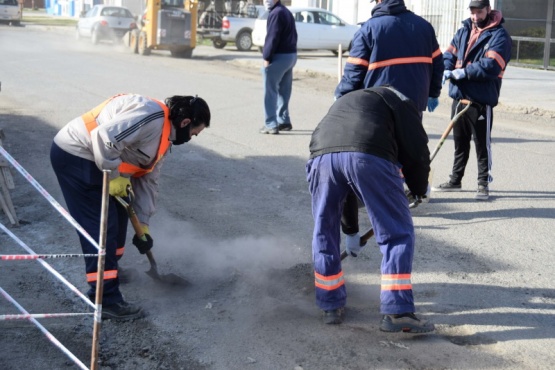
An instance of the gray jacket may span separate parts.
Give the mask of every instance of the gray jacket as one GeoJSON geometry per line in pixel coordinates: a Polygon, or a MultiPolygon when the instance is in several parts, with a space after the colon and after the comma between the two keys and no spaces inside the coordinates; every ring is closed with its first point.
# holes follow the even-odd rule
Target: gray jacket
{"type": "MultiPolygon", "coordinates": [[[[73,155],[95,162],[97,167],[101,170],[111,170],[110,179],[120,176],[118,166],[123,162],[144,168],[150,167],[158,152],[164,121],[163,110],[157,102],[143,96],[130,94],[125,94],[114,98],[104,107],[97,118],[98,126],[89,133],[81,117],[75,118],[62,128],[54,138],[54,142],[63,150],[73,155]]],[[[154,214],[156,202],[158,195],[158,181],[163,159],[156,164],[153,171],[137,178],[130,178],[136,196],[134,208],[140,221],[144,224],[148,225],[150,217],[154,214]]],[[[175,139],[175,131],[172,125],[170,140],[175,139]]]]}

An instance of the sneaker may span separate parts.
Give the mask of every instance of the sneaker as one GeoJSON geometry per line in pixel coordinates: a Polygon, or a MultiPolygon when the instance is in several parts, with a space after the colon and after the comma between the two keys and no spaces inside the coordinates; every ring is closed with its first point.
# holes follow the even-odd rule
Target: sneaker
{"type": "Polygon", "coordinates": [[[457,191],[461,190],[461,184],[454,184],[450,182],[446,182],[436,187],[432,187],[432,191],[442,192],[457,191]]]}
{"type": "Polygon", "coordinates": [[[344,312],[344,308],[338,308],[338,309],[326,311],[326,310],[322,311],[323,322],[326,324],[330,324],[334,325],[341,324],[343,320],[344,312]]]}
{"type": "Polygon", "coordinates": [[[278,130],[281,131],[291,131],[292,129],[292,124],[290,123],[281,123],[280,125],[279,123],[278,130]]]}
{"type": "Polygon", "coordinates": [[[279,134],[279,132],[278,128],[269,128],[265,126],[264,126],[260,129],[259,133],[264,134],[273,134],[271,135],[279,134]]]}
{"type": "Polygon", "coordinates": [[[384,315],[381,321],[380,326],[380,330],[386,332],[399,332],[401,331],[407,333],[425,333],[430,332],[435,330],[434,325],[426,320],[420,320],[416,317],[414,313],[403,313],[405,314],[384,315]]]}
{"type": "Polygon", "coordinates": [[[489,196],[489,191],[488,186],[480,185],[479,184],[475,198],[477,200],[488,200],[489,196]]]}
{"type": "Polygon", "coordinates": [[[109,305],[103,305],[102,310],[102,319],[110,319],[122,321],[140,318],[144,316],[141,306],[134,305],[124,301],[109,305]]]}

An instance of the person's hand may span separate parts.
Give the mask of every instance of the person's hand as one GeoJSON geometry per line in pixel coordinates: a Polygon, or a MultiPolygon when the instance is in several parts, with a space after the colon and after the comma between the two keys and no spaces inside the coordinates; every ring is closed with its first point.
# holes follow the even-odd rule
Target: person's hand
{"type": "Polygon", "coordinates": [[[463,68],[459,69],[454,69],[452,72],[452,78],[456,80],[460,80],[466,77],[466,73],[465,69],[461,69],[463,68]]]}
{"type": "Polygon", "coordinates": [[[442,85],[444,85],[446,81],[447,80],[451,78],[452,76],[452,71],[449,70],[445,70],[443,74],[442,83],[442,85]]]}
{"type": "Polygon", "coordinates": [[[115,196],[124,197],[128,196],[128,187],[130,187],[131,186],[130,179],[125,177],[120,176],[110,181],[109,186],[109,193],[111,196],[115,196]]]}
{"type": "Polygon", "coordinates": [[[429,112],[433,112],[437,107],[439,104],[439,99],[437,98],[429,97],[428,100],[427,107],[429,112]]]}
{"type": "Polygon", "coordinates": [[[443,79],[442,83],[445,84],[445,80],[449,79],[460,80],[466,77],[466,73],[465,69],[461,68],[457,69],[455,69],[451,71],[446,70],[443,75],[443,79]]]}
{"type": "Polygon", "coordinates": [[[366,243],[363,245],[361,245],[360,240],[361,239],[359,233],[354,233],[356,234],[348,234],[347,233],[345,242],[346,246],[346,250],[351,256],[356,257],[362,248],[366,243]]]}
{"type": "Polygon", "coordinates": [[[142,225],[142,227],[144,234],[141,238],[135,234],[133,238],[132,243],[136,246],[140,253],[140,254],[144,254],[151,250],[153,246],[153,240],[149,233],[149,229],[147,225],[142,225]]]}
{"type": "Polygon", "coordinates": [[[269,66],[270,62],[266,60],[264,60],[263,64],[264,68],[267,68],[269,66]]]}

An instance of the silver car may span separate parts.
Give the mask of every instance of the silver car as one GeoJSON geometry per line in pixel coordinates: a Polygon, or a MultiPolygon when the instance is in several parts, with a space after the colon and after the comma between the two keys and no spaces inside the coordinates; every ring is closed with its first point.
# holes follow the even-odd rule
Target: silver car
{"type": "Polygon", "coordinates": [[[96,44],[102,40],[109,40],[117,42],[121,41],[123,36],[129,31],[137,28],[136,19],[129,9],[120,6],[102,5],[95,5],[88,11],[84,15],[79,18],[76,28],[76,38],[79,39],[83,37],[90,37],[93,44],[96,44]]]}
{"type": "MultiPolygon", "coordinates": [[[[298,37],[297,44],[297,50],[329,50],[338,55],[338,46],[341,45],[343,54],[350,49],[352,39],[354,35],[358,30],[359,26],[349,24],[334,14],[324,9],[309,7],[288,7],[294,18],[298,37]]],[[[262,50],[265,40],[266,34],[267,20],[269,12],[265,11],[255,22],[252,34],[253,44],[262,50]]]]}
{"type": "Polygon", "coordinates": [[[0,21],[5,22],[11,22],[12,25],[19,25],[21,21],[22,16],[21,11],[19,4],[17,0],[0,0],[0,21]]]}

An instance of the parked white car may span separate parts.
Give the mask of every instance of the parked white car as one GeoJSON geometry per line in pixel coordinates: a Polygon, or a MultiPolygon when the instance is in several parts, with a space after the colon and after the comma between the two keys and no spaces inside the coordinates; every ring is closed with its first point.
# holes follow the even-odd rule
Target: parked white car
{"type": "Polygon", "coordinates": [[[136,19],[128,8],[119,6],[103,5],[94,5],[90,10],[80,17],[76,26],[76,37],[78,40],[83,37],[90,37],[93,44],[97,44],[100,40],[110,40],[119,42],[127,32],[137,28],[136,19]]]}
{"type": "MultiPolygon", "coordinates": [[[[338,46],[341,44],[343,52],[349,50],[353,36],[360,26],[348,24],[339,17],[328,11],[320,8],[302,7],[288,7],[296,21],[296,27],[298,36],[297,47],[298,50],[329,50],[336,54],[338,53],[338,46]]],[[[266,34],[266,25],[269,12],[267,10],[256,20],[252,34],[253,44],[261,50],[264,45],[266,34]]]]}
{"type": "Polygon", "coordinates": [[[21,20],[22,16],[19,4],[17,0],[0,0],[0,21],[9,22],[13,25],[19,25],[21,20]]]}

